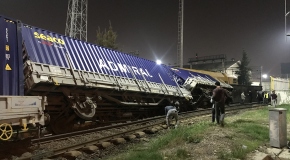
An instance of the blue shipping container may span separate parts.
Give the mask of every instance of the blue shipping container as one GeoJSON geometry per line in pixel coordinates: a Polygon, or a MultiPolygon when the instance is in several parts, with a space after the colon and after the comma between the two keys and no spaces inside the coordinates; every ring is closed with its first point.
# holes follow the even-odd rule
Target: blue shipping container
{"type": "Polygon", "coordinates": [[[19,23],[16,21],[6,17],[2,16],[0,16],[0,70],[0,95],[14,95],[16,96],[23,95],[24,92],[23,87],[23,71],[22,66],[23,68],[22,55],[22,42],[18,27],[19,23]]]}
{"type": "Polygon", "coordinates": [[[176,75],[179,77],[176,77],[178,83],[182,85],[186,80],[187,78],[192,77],[200,77],[206,80],[216,82],[214,81],[218,81],[217,80],[209,75],[195,72],[187,70],[186,70],[179,68],[172,68],[172,73],[173,71],[175,76],[176,75]]]}
{"type": "Polygon", "coordinates": [[[72,64],[73,69],[117,76],[131,78],[135,77],[140,80],[144,80],[144,78],[148,81],[159,83],[163,80],[165,84],[176,86],[176,84],[172,78],[173,77],[169,67],[162,65],[157,65],[155,62],[116,51],[85,42],[38,28],[22,24],[22,34],[27,52],[29,56],[29,59],[35,62],[58,66],[69,68],[67,54],[72,64]]]}

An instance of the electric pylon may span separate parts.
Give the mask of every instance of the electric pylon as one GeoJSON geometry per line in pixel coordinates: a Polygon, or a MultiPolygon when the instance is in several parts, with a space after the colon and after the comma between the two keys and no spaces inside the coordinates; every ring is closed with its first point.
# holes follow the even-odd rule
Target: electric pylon
{"type": "Polygon", "coordinates": [[[69,0],[68,6],[67,17],[65,32],[65,35],[74,38],[81,40],[87,41],[87,19],[88,5],[88,1],[86,0],[69,0]]]}

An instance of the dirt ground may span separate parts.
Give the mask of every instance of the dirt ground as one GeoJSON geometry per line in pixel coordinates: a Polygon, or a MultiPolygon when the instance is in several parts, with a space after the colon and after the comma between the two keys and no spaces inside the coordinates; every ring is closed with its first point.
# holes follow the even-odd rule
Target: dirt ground
{"type": "MultiPolygon", "coordinates": [[[[196,143],[185,143],[182,145],[162,150],[161,152],[165,159],[172,159],[165,155],[172,155],[172,153],[177,153],[178,149],[186,150],[188,155],[187,154],[187,158],[182,158],[184,159],[193,160],[191,159],[208,160],[214,160],[218,159],[218,155],[221,151],[224,152],[230,152],[233,147],[233,143],[235,140],[235,132],[228,128],[227,128],[226,124],[231,122],[228,117],[226,121],[225,127],[221,127],[217,124],[213,124],[213,130],[204,134],[206,135],[200,142],[196,143]]],[[[247,160],[261,160],[269,154],[273,159],[287,160],[288,159],[290,160],[290,153],[287,148],[284,148],[284,151],[287,155],[280,154],[279,159],[276,155],[282,150],[277,148],[274,152],[269,145],[269,143],[265,143],[260,146],[254,151],[247,155],[247,160]]],[[[181,125],[193,125],[198,122],[207,120],[210,121],[211,116],[204,116],[198,118],[190,119],[182,121],[181,125]]],[[[155,136],[161,136],[169,130],[162,130],[155,136]]],[[[288,133],[288,137],[290,137],[290,123],[287,127],[288,133]]],[[[227,116],[227,117],[231,116],[235,116],[239,112],[232,114],[227,116]]],[[[240,144],[242,148],[247,148],[247,146],[243,144],[240,144]]],[[[146,142],[144,142],[144,147],[149,144],[146,142]]],[[[151,140],[148,136],[147,142],[151,140]]],[[[120,153],[122,149],[121,149],[116,152],[120,153]]],[[[127,148],[122,151],[126,152],[127,148]]],[[[264,124],[267,125],[269,124],[264,124]]]]}
{"type": "MultiPolygon", "coordinates": [[[[212,130],[205,133],[205,137],[198,143],[186,143],[167,149],[161,150],[164,159],[168,160],[172,159],[168,155],[172,155],[172,153],[177,153],[177,149],[187,150],[187,158],[182,159],[195,160],[195,159],[202,160],[214,160],[218,159],[218,155],[221,151],[225,152],[230,152],[233,147],[233,142],[235,142],[235,132],[226,126],[232,122],[230,116],[234,116],[239,113],[244,111],[240,111],[232,114],[227,114],[225,127],[221,127],[216,124],[212,124],[212,130]]],[[[128,151],[128,148],[135,149],[137,148],[133,147],[137,144],[143,143],[144,148],[148,147],[149,143],[152,139],[163,135],[170,130],[164,129],[159,131],[155,134],[147,135],[144,137],[135,139],[134,141],[120,145],[104,150],[99,151],[98,154],[92,155],[88,155],[84,154],[77,159],[114,159],[114,157],[118,157],[118,154],[123,153],[128,151]]],[[[280,154],[279,158],[276,157],[276,159],[285,160],[290,160],[290,152],[287,151],[290,149],[285,149],[283,153],[280,153],[281,149],[272,150],[274,149],[269,146],[269,143],[265,143],[260,146],[254,151],[247,155],[247,160],[261,160],[268,155],[269,155],[275,158],[275,154],[280,154]]],[[[15,156],[19,156],[29,148],[29,141],[21,141],[21,143],[10,144],[6,143],[1,144],[0,151],[0,159],[7,158],[7,155],[11,154],[15,156]],[[15,150],[15,146],[18,146],[17,149],[21,148],[19,150],[15,150]]],[[[208,116],[204,116],[200,117],[194,118],[181,121],[180,125],[193,125],[199,122],[204,121],[210,121],[212,117],[208,116]]],[[[290,123],[287,126],[288,135],[286,136],[290,137],[290,123]]],[[[240,144],[244,148],[248,148],[244,144],[240,144]]]]}
{"type": "MultiPolygon", "coordinates": [[[[235,133],[226,127],[226,123],[224,128],[216,124],[213,124],[213,130],[203,134],[205,134],[205,135],[203,139],[198,143],[186,143],[183,145],[166,150],[161,151],[165,155],[167,155],[171,153],[175,153],[177,152],[173,150],[182,149],[188,151],[188,159],[194,159],[211,160],[218,159],[218,152],[225,151],[230,151],[233,146],[232,145],[232,141],[234,141],[234,137],[235,133]]],[[[210,121],[210,117],[208,116],[204,116],[196,119],[187,120],[181,123],[184,125],[187,125],[191,123],[195,123],[199,121],[203,121],[207,120],[210,121]]],[[[165,156],[164,159],[168,159],[170,158],[165,156]]]]}
{"type": "MultiPolygon", "coordinates": [[[[172,153],[176,153],[178,149],[182,149],[187,151],[188,153],[188,159],[217,159],[217,153],[221,150],[230,150],[231,146],[231,142],[228,136],[232,136],[232,132],[219,127],[215,127],[213,131],[209,133],[205,133],[205,138],[203,139],[198,143],[186,143],[177,147],[172,148],[165,150],[161,151],[163,155],[169,155],[172,153]]],[[[164,156],[164,159],[169,159],[169,157],[164,156]]]]}
{"type": "MultiPolygon", "coordinates": [[[[216,124],[213,124],[213,130],[204,134],[207,135],[198,143],[186,143],[178,147],[162,151],[163,155],[167,155],[170,153],[175,153],[177,152],[172,150],[183,149],[190,152],[188,154],[188,159],[192,159],[213,160],[218,159],[219,152],[230,152],[233,147],[233,143],[235,140],[235,132],[229,128],[227,128],[227,123],[231,123],[232,120],[230,118],[226,118],[225,122],[225,127],[222,127],[216,124]]],[[[290,160],[290,150],[285,147],[282,155],[280,152],[280,156],[275,156],[283,149],[276,149],[271,147],[269,142],[261,145],[254,151],[247,155],[247,160],[261,160],[269,154],[273,159],[287,160],[285,159],[290,160]]],[[[187,125],[191,123],[195,123],[199,121],[203,121],[208,120],[210,121],[211,116],[204,116],[195,119],[191,119],[187,120],[182,123],[183,125],[187,125]]],[[[287,126],[287,137],[290,137],[290,123],[287,126]]],[[[244,111],[242,111],[230,114],[228,114],[227,117],[234,116],[244,111]]],[[[247,148],[247,146],[243,144],[240,144],[242,148],[247,148]]],[[[171,159],[165,156],[164,159],[171,159]]],[[[267,125],[269,128],[269,124],[264,124],[267,125]]]]}

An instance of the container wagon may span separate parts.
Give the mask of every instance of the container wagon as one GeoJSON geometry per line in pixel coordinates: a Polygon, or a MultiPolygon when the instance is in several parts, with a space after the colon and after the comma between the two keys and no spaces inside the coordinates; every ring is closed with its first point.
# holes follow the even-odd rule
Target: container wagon
{"type": "Polygon", "coordinates": [[[216,80],[208,75],[187,71],[176,72],[176,70],[165,65],[159,65],[152,61],[116,51],[78,40],[46,30],[28,25],[0,15],[0,52],[1,57],[0,62],[2,79],[0,79],[0,103],[4,103],[0,109],[1,140],[10,139],[12,134],[19,130],[23,132],[34,126],[40,126],[55,134],[69,132],[77,129],[89,127],[96,127],[131,120],[135,120],[164,114],[164,107],[177,100],[181,102],[180,112],[196,109],[200,95],[208,95],[216,80]]]}

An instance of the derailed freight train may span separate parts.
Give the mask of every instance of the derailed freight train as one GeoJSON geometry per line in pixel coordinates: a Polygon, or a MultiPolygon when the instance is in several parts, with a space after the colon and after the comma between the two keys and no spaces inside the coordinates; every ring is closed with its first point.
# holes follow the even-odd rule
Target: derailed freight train
{"type": "MultiPolygon", "coordinates": [[[[192,110],[199,106],[204,106],[207,102],[216,80],[210,76],[181,69],[174,69],[164,65],[159,65],[152,61],[119,52],[48,31],[28,25],[0,15],[0,64],[1,68],[0,93],[0,139],[8,140],[16,130],[23,132],[28,131],[30,127],[41,126],[56,134],[68,132],[88,126],[94,127],[155,116],[164,114],[164,107],[177,100],[181,102],[180,112],[192,110]]],[[[232,87],[223,83],[225,88],[231,89],[232,87]]]]}

